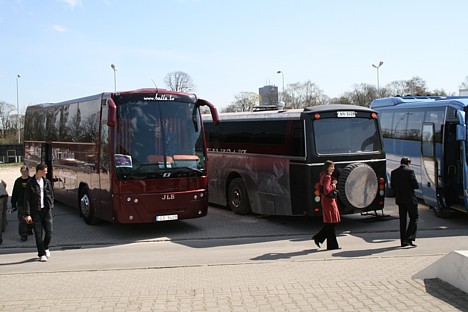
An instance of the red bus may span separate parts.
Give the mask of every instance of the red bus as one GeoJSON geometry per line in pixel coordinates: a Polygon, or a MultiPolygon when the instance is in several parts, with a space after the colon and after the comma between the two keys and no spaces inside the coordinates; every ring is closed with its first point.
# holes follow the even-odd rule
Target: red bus
{"type": "Polygon", "coordinates": [[[151,88],[125,92],[103,93],[88,97],[57,103],[51,103],[29,106],[26,111],[24,137],[24,163],[32,168],[41,162],[48,165],[48,178],[53,182],[55,199],[78,209],[86,224],[95,224],[100,220],[116,223],[145,223],[202,217],[206,215],[208,206],[207,150],[199,106],[208,106],[216,123],[218,119],[216,108],[210,103],[191,94],[151,88]]]}

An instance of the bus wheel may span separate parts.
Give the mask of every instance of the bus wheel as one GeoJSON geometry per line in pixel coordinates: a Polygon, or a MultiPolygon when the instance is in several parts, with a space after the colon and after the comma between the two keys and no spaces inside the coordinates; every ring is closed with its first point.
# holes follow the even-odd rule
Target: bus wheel
{"type": "Polygon", "coordinates": [[[83,217],[85,223],[90,225],[94,225],[98,223],[98,219],[94,217],[90,200],[87,189],[81,192],[80,201],[80,213],[83,217]]]}
{"type": "Polygon", "coordinates": [[[371,205],[377,196],[378,188],[378,181],[377,176],[372,168],[366,164],[360,163],[354,163],[345,167],[340,174],[338,184],[339,196],[342,202],[348,207],[355,209],[364,209],[371,205]]]}
{"type": "Polygon", "coordinates": [[[251,209],[247,191],[242,179],[240,178],[234,178],[229,185],[228,194],[228,205],[234,213],[242,215],[246,215],[251,213],[251,209]]]}

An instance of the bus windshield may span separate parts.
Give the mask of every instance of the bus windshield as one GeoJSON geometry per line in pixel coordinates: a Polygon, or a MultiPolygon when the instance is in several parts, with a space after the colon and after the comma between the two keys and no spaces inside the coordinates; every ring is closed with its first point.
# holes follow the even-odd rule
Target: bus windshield
{"type": "Polygon", "coordinates": [[[359,118],[325,118],[313,121],[313,126],[315,145],[317,154],[340,154],[361,153],[378,152],[382,150],[381,143],[379,136],[377,119],[359,118]]]}
{"type": "Polygon", "coordinates": [[[158,101],[134,100],[130,99],[123,103],[116,102],[118,108],[117,117],[117,126],[115,140],[114,162],[118,178],[122,180],[191,177],[198,177],[206,174],[204,147],[204,143],[200,117],[198,108],[195,103],[176,101],[158,101]]]}

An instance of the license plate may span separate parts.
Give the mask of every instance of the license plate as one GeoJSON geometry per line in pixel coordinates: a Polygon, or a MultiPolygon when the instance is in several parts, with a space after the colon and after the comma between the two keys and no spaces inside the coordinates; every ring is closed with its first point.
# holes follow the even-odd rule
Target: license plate
{"type": "Polygon", "coordinates": [[[337,113],[337,117],[356,117],[356,112],[354,111],[338,111],[337,113]]]}
{"type": "Polygon", "coordinates": [[[168,215],[156,216],[156,221],[165,221],[176,220],[178,219],[178,215],[176,214],[172,214],[174,215],[168,215]]]}

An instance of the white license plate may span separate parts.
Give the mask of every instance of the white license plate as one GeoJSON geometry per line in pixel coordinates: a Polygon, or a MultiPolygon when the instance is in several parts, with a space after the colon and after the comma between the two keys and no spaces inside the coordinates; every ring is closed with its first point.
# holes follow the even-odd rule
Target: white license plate
{"type": "Polygon", "coordinates": [[[156,221],[165,221],[176,220],[178,219],[178,215],[176,214],[172,214],[174,215],[168,215],[156,216],[156,221]]]}
{"type": "Polygon", "coordinates": [[[356,112],[354,111],[338,111],[337,113],[337,117],[356,117],[356,112]]]}

